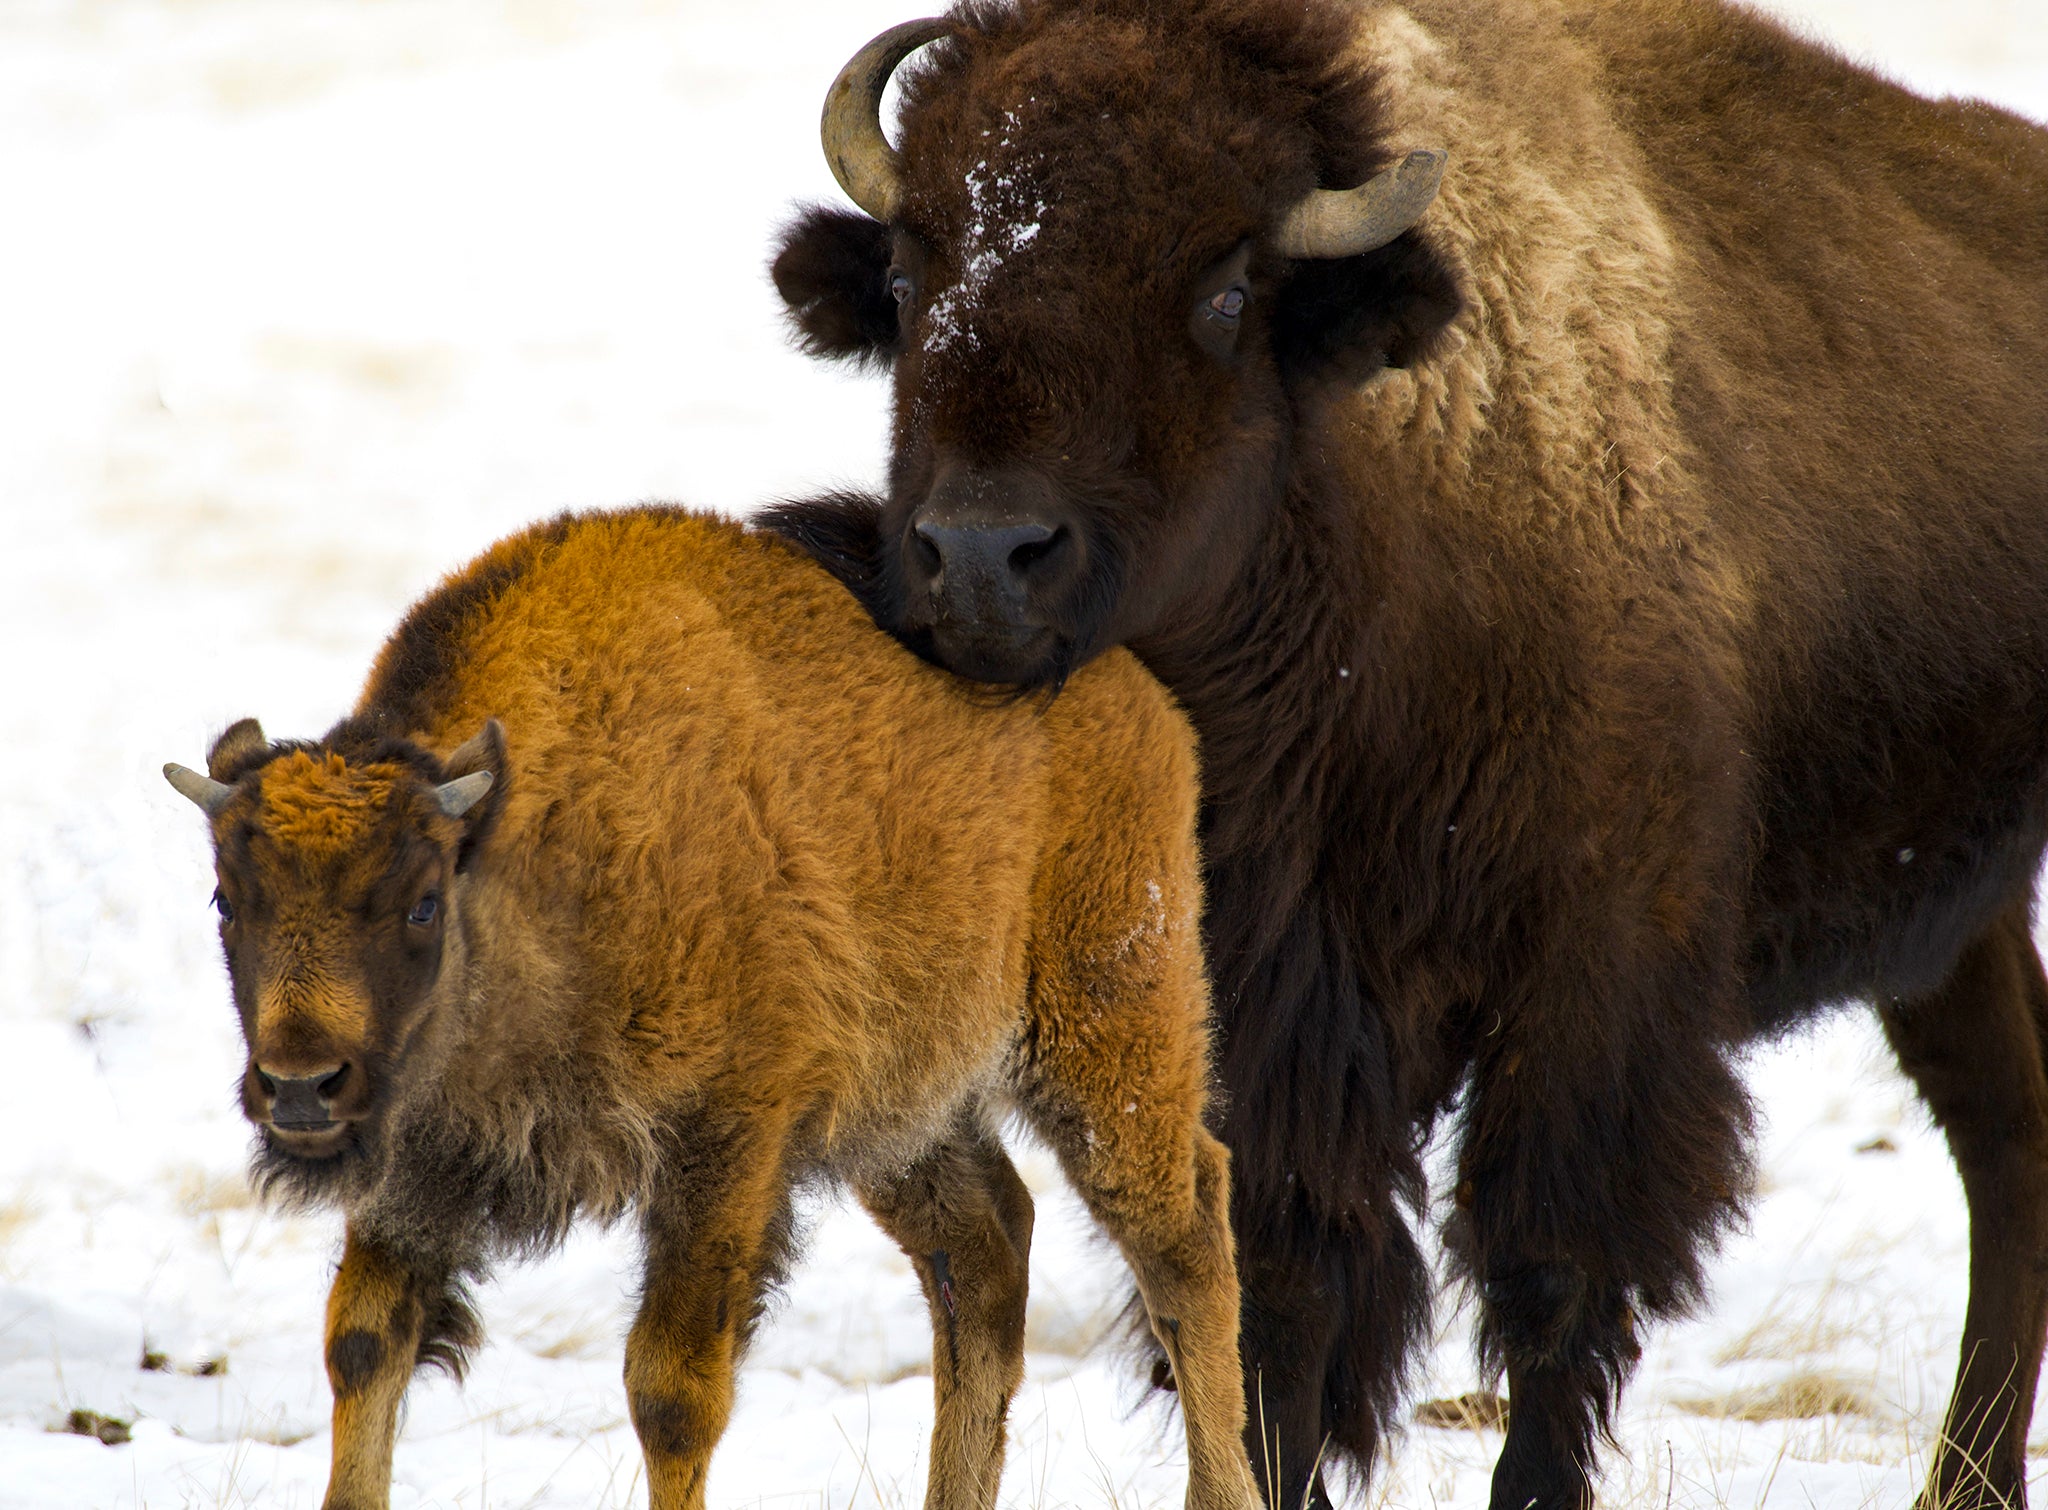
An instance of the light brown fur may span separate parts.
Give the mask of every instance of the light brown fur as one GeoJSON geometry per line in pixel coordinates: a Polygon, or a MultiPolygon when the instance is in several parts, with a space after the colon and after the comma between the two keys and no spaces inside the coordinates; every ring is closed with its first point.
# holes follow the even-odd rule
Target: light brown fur
{"type": "Polygon", "coordinates": [[[791,1188],[806,1177],[843,1178],[912,1258],[933,1311],[936,1412],[928,1505],[965,1510],[994,1504],[1008,1400],[1020,1377],[1031,1202],[990,1127],[1007,1107],[1044,1136],[1093,1213],[1130,1257],[1188,1407],[1191,1506],[1236,1510],[1257,1503],[1244,1453],[1225,1151],[1201,1126],[1208,1069],[1190,732],[1161,689],[1122,653],[1091,665],[1054,704],[999,702],[919,663],[871,627],[834,581],[778,541],[676,509],[564,519],[502,543],[422,603],[385,648],[356,712],[314,747],[269,746],[250,723],[228,731],[209,765],[234,794],[214,819],[231,972],[251,1041],[249,1112],[263,1130],[262,1174],[297,1197],[347,1210],[348,1244],[330,1297],[326,1352],[336,1400],[331,1510],[386,1504],[397,1404],[418,1361],[458,1365],[477,1334],[461,1288],[494,1254],[546,1246],[577,1216],[636,1210],[648,1239],[644,1304],[626,1345],[626,1381],[656,1510],[702,1505],[709,1456],[731,1410],[734,1363],[785,1256],[791,1188]],[[358,1098],[330,1131],[294,1132],[266,1124],[262,1072],[279,1053],[311,1073],[345,1065],[358,1098]],[[488,796],[457,820],[438,811],[435,787],[481,767],[497,778],[488,796]]]}

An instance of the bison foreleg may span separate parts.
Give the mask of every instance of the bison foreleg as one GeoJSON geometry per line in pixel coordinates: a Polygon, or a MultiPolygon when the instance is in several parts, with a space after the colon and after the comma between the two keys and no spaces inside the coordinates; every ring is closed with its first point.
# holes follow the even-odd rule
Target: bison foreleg
{"type": "Polygon", "coordinates": [[[1638,1355],[1635,1321],[1681,1315],[1702,1296],[1704,1251],[1735,1218],[1749,1183],[1747,1095],[1728,1062],[1726,1015],[1685,969],[1675,966],[1650,988],[1603,995],[1590,985],[1525,1002],[1490,1035],[1474,1071],[1461,1151],[1457,1217],[1446,1234],[1458,1263],[1480,1291],[1482,1352],[1506,1371],[1510,1394],[1509,1432],[1493,1479],[1492,1510],[1579,1510],[1590,1503],[1596,1440],[1606,1432],[1623,1384],[1638,1355]]]}
{"type": "Polygon", "coordinates": [[[423,1359],[459,1371],[464,1350],[475,1342],[475,1325],[457,1278],[457,1265],[425,1264],[349,1224],[342,1262],[330,1292],[325,1329],[325,1362],[334,1397],[332,1467],[323,1510],[384,1510],[388,1501],[398,1411],[412,1373],[423,1359]]]}
{"type": "Polygon", "coordinates": [[[1004,1453],[1006,1413],[1022,1375],[1028,1256],[1033,1222],[1032,1200],[998,1141],[972,1111],[962,1117],[946,1140],[901,1172],[857,1182],[862,1202],[911,1260],[923,1287],[932,1318],[935,1412],[926,1510],[989,1510],[996,1502],[1004,1453]]]}
{"type": "Polygon", "coordinates": [[[629,1408],[647,1463],[650,1510],[702,1510],[711,1454],[731,1415],[737,1359],[758,1311],[761,1291],[781,1267],[786,1239],[789,1182],[781,1137],[757,1127],[721,1146],[717,1160],[664,1173],[664,1192],[641,1211],[646,1244],[642,1303],[626,1343],[625,1377],[629,1408]]]}

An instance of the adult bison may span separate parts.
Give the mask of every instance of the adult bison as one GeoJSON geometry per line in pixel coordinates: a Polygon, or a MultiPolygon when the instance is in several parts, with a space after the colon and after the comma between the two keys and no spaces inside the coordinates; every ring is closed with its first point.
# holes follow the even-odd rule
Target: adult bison
{"type": "Polygon", "coordinates": [[[1699,1301],[1703,1252],[1743,1207],[1750,1109],[1731,1054],[1840,1000],[1868,998],[1954,1149],[1972,1213],[1971,1287],[1959,1378],[1928,1491],[1941,1504],[2017,1502],[2048,1301],[2048,994],[2029,928],[2032,885],[2048,828],[2048,133],[1981,103],[1922,101],[1744,9],[1701,1],[974,0],[876,39],[845,70],[826,103],[827,154],[866,216],[813,208],[788,229],[773,271],[809,350],[894,366],[891,489],[880,510],[791,508],[778,514],[914,650],[971,678],[1048,689],[1105,646],[1127,644],[1179,694],[1203,741],[1209,953],[1218,989],[1249,1373],[1284,1496],[1321,1493],[1319,1451],[1368,1464],[1427,1314],[1429,1275],[1410,1227],[1426,1196],[1418,1150],[1440,1116],[1460,1118],[1450,1252],[1479,1295],[1483,1356],[1505,1369],[1514,1407],[1492,1494],[1496,1510],[1583,1504],[1595,1442],[1638,1351],[1634,1329],[1699,1301]],[[900,146],[886,143],[876,102],[902,58],[937,41],[903,76],[900,146]]]}

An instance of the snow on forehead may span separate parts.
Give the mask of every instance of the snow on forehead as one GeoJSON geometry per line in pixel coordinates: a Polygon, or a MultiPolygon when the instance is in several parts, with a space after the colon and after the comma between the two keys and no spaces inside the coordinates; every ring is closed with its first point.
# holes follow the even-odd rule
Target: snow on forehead
{"type": "Polygon", "coordinates": [[[279,843],[317,858],[335,855],[363,841],[388,808],[396,786],[408,773],[400,766],[386,762],[352,768],[338,755],[297,751],[264,767],[261,777],[260,828],[279,843]]]}
{"type": "Polygon", "coordinates": [[[969,201],[956,254],[962,276],[933,300],[926,314],[925,346],[928,352],[941,352],[959,343],[972,350],[981,344],[966,315],[978,306],[995,271],[1031,247],[1040,235],[1049,206],[1044,154],[1018,146],[1022,130],[1019,108],[1005,109],[1000,123],[981,129],[979,148],[964,177],[969,201]]]}

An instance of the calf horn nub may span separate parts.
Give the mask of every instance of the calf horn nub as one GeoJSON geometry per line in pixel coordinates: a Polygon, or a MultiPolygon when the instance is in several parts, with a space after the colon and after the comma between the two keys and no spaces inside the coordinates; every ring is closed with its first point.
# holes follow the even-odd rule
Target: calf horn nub
{"type": "Polygon", "coordinates": [[[443,814],[451,818],[460,818],[489,791],[494,779],[493,772],[480,771],[440,784],[434,788],[437,804],[443,814]]]}
{"type": "Polygon", "coordinates": [[[1361,186],[1342,191],[1314,190],[1297,203],[1283,219],[1272,237],[1272,246],[1286,256],[1303,259],[1330,259],[1360,255],[1388,244],[1419,221],[1437,195],[1449,154],[1439,149],[1417,149],[1361,186]]]}
{"type": "Polygon", "coordinates": [[[163,768],[163,774],[174,789],[200,807],[209,818],[217,816],[233,795],[233,787],[176,763],[167,763],[163,768]]]}
{"type": "Polygon", "coordinates": [[[949,23],[941,18],[925,18],[896,25],[871,40],[841,70],[828,91],[820,127],[824,151],[835,178],[854,203],[876,220],[888,223],[899,209],[902,190],[900,157],[884,136],[880,120],[882,96],[895,69],[910,52],[949,33],[949,23]]]}

